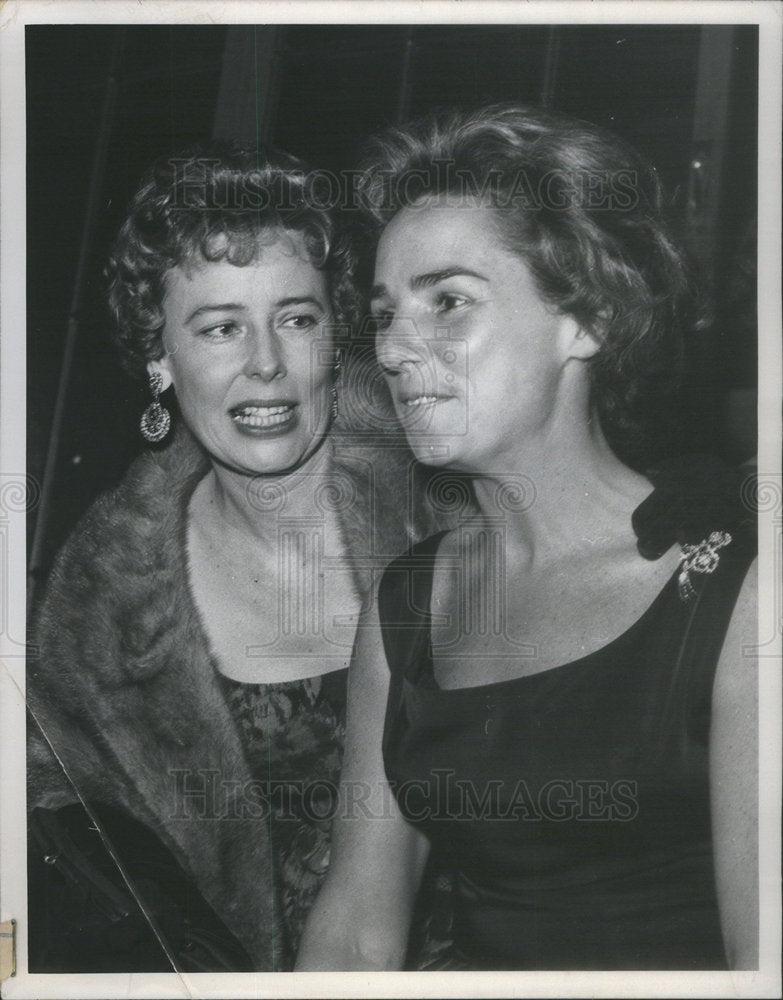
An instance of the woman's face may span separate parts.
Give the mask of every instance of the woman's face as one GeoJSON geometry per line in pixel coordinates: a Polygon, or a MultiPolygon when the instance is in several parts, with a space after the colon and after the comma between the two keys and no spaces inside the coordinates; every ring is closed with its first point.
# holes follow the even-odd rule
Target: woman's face
{"type": "Polygon", "coordinates": [[[279,240],[263,242],[257,262],[238,267],[226,261],[206,262],[187,268],[178,265],[167,274],[164,304],[164,358],[152,364],[172,381],[184,421],[215,462],[247,474],[281,473],[302,464],[317,448],[329,427],[333,361],[330,305],[325,276],[310,263],[299,234],[281,233],[279,240]]]}
{"type": "Polygon", "coordinates": [[[555,409],[562,369],[578,326],[572,318],[558,313],[541,298],[525,263],[502,246],[492,209],[467,200],[455,205],[453,197],[447,205],[442,199],[429,199],[400,211],[386,227],[378,245],[372,306],[377,322],[377,353],[391,390],[395,407],[416,457],[429,464],[448,465],[467,471],[503,473],[505,462],[512,462],[525,438],[545,431],[555,409]]]}

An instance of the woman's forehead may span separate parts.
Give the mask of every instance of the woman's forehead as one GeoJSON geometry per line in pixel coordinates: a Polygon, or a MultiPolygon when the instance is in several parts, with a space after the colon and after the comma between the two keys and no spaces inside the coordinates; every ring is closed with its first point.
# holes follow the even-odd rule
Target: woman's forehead
{"type": "Polygon", "coordinates": [[[424,265],[442,266],[473,262],[498,263],[509,255],[501,240],[495,209],[472,198],[448,199],[445,195],[418,200],[415,204],[402,208],[386,226],[380,238],[376,258],[376,271],[419,268],[424,265]]]}
{"type": "Polygon", "coordinates": [[[288,240],[283,237],[258,249],[248,261],[234,262],[228,253],[216,259],[209,259],[199,252],[193,253],[181,264],[169,269],[166,273],[164,281],[165,286],[164,303],[169,306],[176,300],[189,300],[195,295],[234,290],[236,294],[255,299],[278,293],[281,289],[296,288],[299,294],[317,294],[325,299],[329,296],[325,273],[315,267],[303,244],[296,240],[288,240]]]}

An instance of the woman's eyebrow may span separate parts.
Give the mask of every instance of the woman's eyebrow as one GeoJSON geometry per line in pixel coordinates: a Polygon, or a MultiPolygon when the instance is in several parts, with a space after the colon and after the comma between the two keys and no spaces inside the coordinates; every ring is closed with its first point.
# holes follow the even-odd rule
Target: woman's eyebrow
{"type": "MultiPolygon", "coordinates": [[[[186,318],[185,323],[188,324],[198,317],[206,313],[218,311],[247,311],[247,305],[240,303],[220,303],[218,304],[209,304],[203,305],[197,308],[186,318]]],[[[293,296],[284,298],[277,300],[274,304],[274,308],[283,308],[291,305],[308,304],[312,304],[323,310],[324,306],[318,299],[312,296],[293,296]]]]}
{"type": "Polygon", "coordinates": [[[314,305],[321,309],[325,308],[318,298],[311,296],[293,296],[277,300],[275,304],[275,308],[281,308],[293,305],[309,304],[314,305]]]}
{"type": "MultiPolygon", "coordinates": [[[[450,266],[434,271],[422,273],[411,278],[409,284],[414,291],[433,286],[441,281],[460,275],[476,278],[485,282],[489,282],[489,278],[468,268],[460,266],[450,266]]],[[[370,297],[371,301],[389,296],[384,284],[377,284],[372,287],[370,297]]]]}
{"type": "Polygon", "coordinates": [[[485,282],[490,281],[487,277],[472,270],[461,266],[451,266],[414,276],[410,281],[410,286],[413,291],[433,286],[441,281],[448,279],[455,276],[466,276],[476,278],[485,282]]]}
{"type": "Polygon", "coordinates": [[[236,303],[223,303],[221,304],[209,304],[203,305],[197,308],[185,319],[186,325],[199,316],[212,311],[240,311],[246,308],[244,305],[236,303]]]}

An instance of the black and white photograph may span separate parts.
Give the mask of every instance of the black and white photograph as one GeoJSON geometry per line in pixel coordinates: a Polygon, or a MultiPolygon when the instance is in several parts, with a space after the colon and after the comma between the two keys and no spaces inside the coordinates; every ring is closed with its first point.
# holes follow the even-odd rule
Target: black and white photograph
{"type": "Polygon", "coordinates": [[[382,3],[10,2],[1,6],[0,367],[0,632],[3,753],[0,786],[0,988],[3,997],[774,996],[780,995],[781,524],[780,3],[382,3]]]}

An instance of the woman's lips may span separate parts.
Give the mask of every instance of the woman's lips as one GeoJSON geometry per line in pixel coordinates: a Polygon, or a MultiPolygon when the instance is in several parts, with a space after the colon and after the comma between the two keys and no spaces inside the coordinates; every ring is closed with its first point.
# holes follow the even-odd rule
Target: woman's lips
{"type": "Polygon", "coordinates": [[[454,398],[453,396],[432,394],[421,394],[414,397],[404,398],[401,401],[405,407],[416,409],[431,406],[448,401],[454,398]]]}
{"type": "Polygon", "coordinates": [[[285,433],[293,429],[298,421],[297,403],[287,401],[271,401],[267,403],[254,402],[241,404],[231,409],[230,414],[235,425],[240,432],[256,436],[269,436],[270,434],[285,433]]]}

